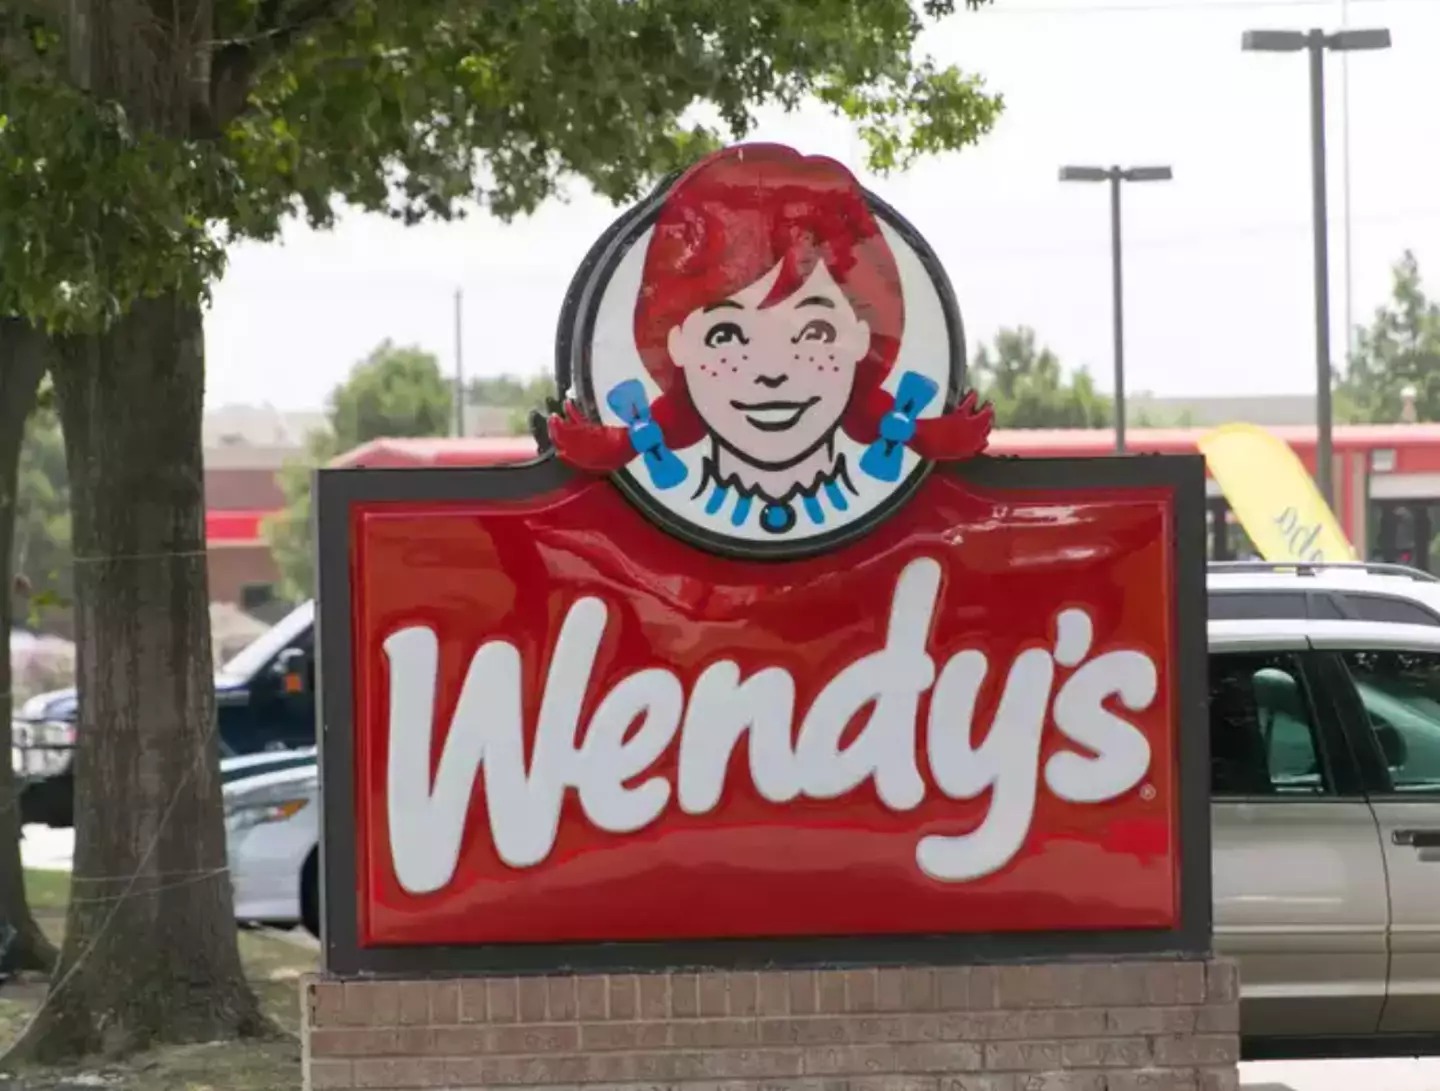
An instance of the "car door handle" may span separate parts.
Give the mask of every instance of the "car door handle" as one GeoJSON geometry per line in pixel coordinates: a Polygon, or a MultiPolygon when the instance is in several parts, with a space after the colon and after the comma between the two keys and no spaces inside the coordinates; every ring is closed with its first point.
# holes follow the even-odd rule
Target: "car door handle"
{"type": "Polygon", "coordinates": [[[1440,848],[1440,829],[1398,829],[1392,832],[1392,840],[1397,845],[1413,847],[1417,849],[1440,848]]]}

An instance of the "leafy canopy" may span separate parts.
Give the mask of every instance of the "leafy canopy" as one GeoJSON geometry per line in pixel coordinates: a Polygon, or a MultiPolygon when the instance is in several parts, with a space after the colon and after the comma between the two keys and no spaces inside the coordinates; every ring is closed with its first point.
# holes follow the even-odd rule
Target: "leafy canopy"
{"type": "Polygon", "coordinates": [[[1440,306],[1425,293],[1416,255],[1408,250],[1392,269],[1392,298],[1377,310],[1370,326],[1359,332],[1358,345],[1337,392],[1337,415],[1352,422],[1393,423],[1401,420],[1407,393],[1413,395],[1416,421],[1440,422],[1440,306]]]}
{"type": "Polygon", "coordinates": [[[1111,424],[1112,408],[1110,399],[1096,391],[1091,375],[1083,368],[1067,376],[1051,349],[1039,345],[1033,328],[1000,329],[992,345],[982,345],[976,350],[971,366],[971,381],[982,399],[991,401],[995,408],[997,428],[1099,428],[1111,424]]]}
{"type": "Polygon", "coordinates": [[[24,597],[32,622],[44,608],[68,603],[71,596],[70,501],[64,445],[57,414],[48,397],[32,413],[26,425],[18,471],[13,563],[14,575],[22,577],[30,592],[24,597]]]}
{"type": "Polygon", "coordinates": [[[387,437],[433,436],[446,434],[453,419],[453,392],[451,384],[442,376],[436,356],[415,347],[398,347],[386,340],[352,368],[347,380],[335,388],[330,397],[329,414],[331,429],[341,452],[371,439],[387,437]]]}
{"type": "Polygon", "coordinates": [[[140,109],[86,92],[95,57],[67,33],[72,0],[11,0],[0,6],[0,309],[62,330],[100,328],[142,297],[172,291],[203,293],[235,238],[270,239],[293,211],[318,227],[331,224],[340,201],[409,221],[457,216],[474,201],[503,219],[530,211],[576,176],[613,201],[634,198],[651,180],[750,130],[757,106],[791,107],[811,95],[859,126],[875,170],[901,169],[918,155],[967,146],[991,128],[1002,105],[977,79],[916,52],[924,21],[954,14],[957,0],[847,0],[216,0],[208,4],[102,0],[132,20],[129,63],[147,64],[153,88],[140,109]],[[713,109],[715,124],[696,120],[701,106],[713,109]]]}

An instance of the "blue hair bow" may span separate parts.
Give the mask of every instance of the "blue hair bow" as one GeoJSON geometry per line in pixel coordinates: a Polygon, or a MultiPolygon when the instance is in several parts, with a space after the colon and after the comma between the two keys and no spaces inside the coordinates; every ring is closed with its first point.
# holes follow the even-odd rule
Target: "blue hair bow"
{"type": "Polygon", "coordinates": [[[883,417],[879,426],[879,438],[869,445],[860,460],[860,469],[869,476],[880,481],[893,482],[899,479],[905,447],[914,437],[918,415],[932,402],[938,392],[938,384],[920,373],[909,371],[900,378],[892,410],[883,417]]]}
{"type": "Polygon", "coordinates": [[[660,426],[653,421],[647,396],[642,382],[636,379],[629,379],[616,384],[607,394],[607,404],[626,424],[631,445],[642,458],[654,487],[663,490],[670,489],[685,480],[688,471],[684,464],[667,446],[660,426]]]}

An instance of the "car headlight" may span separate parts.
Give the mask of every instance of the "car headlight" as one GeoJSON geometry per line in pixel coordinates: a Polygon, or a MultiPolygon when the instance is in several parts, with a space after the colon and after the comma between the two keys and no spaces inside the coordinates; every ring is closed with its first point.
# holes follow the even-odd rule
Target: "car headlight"
{"type": "Polygon", "coordinates": [[[287,821],[305,809],[311,802],[309,796],[291,796],[282,798],[244,799],[235,800],[226,807],[226,826],[228,834],[236,834],[263,825],[287,821]]]}
{"type": "Polygon", "coordinates": [[[21,717],[12,719],[12,734],[15,745],[41,747],[64,748],[73,747],[76,739],[75,724],[66,721],[48,720],[29,720],[21,717]]]}
{"type": "Polygon", "coordinates": [[[64,721],[33,721],[22,719],[12,719],[12,764],[17,774],[23,777],[44,778],[62,773],[70,762],[76,738],[75,725],[64,721]]]}

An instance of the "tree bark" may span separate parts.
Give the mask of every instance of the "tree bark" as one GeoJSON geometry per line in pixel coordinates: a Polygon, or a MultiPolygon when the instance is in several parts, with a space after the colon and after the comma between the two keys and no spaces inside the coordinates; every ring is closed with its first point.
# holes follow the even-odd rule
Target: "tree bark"
{"type": "Polygon", "coordinates": [[[79,707],[76,765],[76,838],[73,893],[60,960],[45,1004],[11,1055],[20,1060],[53,1061],[94,1054],[119,1055],[160,1043],[206,1041],[263,1034],[269,1029],[245,980],[239,957],[223,830],[207,598],[201,434],[204,375],[202,325],[199,301],[171,296],[142,302],[105,334],[64,341],[54,375],[72,489],[79,707]]]}
{"type": "Polygon", "coordinates": [[[0,319],[0,635],[5,639],[4,654],[0,654],[0,925],[11,937],[0,955],[0,971],[48,970],[55,964],[56,950],[37,925],[28,906],[20,848],[20,819],[18,786],[9,756],[12,752],[13,681],[8,641],[12,626],[15,524],[19,461],[26,423],[35,405],[39,384],[46,369],[47,339],[30,325],[15,319],[0,319]]]}

